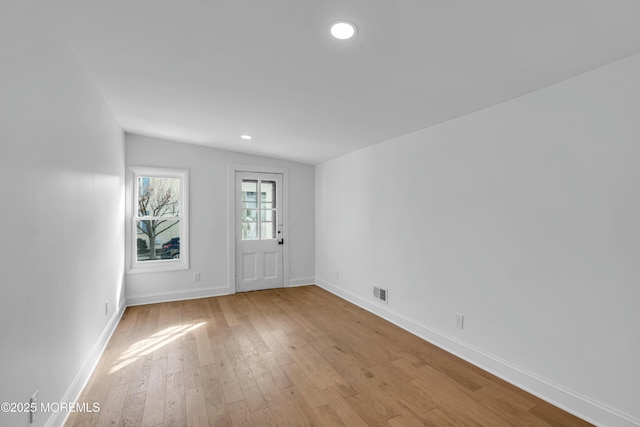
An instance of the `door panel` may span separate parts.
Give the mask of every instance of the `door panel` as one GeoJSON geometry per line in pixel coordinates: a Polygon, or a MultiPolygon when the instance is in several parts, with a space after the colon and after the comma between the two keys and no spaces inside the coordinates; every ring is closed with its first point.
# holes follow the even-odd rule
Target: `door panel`
{"type": "Polygon", "coordinates": [[[236,172],[236,292],[282,287],[284,284],[283,276],[282,193],[282,174],[276,174],[241,172],[236,172]]]}
{"type": "Polygon", "coordinates": [[[272,279],[277,278],[278,270],[279,257],[277,252],[264,252],[263,270],[263,277],[266,279],[272,279]]]}
{"type": "Polygon", "coordinates": [[[243,253],[242,256],[243,271],[242,280],[244,281],[257,280],[257,273],[258,269],[257,262],[257,257],[255,253],[243,253]]]}

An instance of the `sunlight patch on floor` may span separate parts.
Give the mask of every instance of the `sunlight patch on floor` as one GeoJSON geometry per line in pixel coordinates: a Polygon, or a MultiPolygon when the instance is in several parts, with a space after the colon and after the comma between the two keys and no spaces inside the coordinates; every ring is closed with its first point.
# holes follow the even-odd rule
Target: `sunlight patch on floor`
{"type": "Polygon", "coordinates": [[[201,322],[196,324],[181,325],[168,327],[154,334],[131,345],[118,359],[108,374],[112,374],[133,363],[141,357],[145,356],[154,351],[161,348],[202,326],[208,322],[201,322]]]}

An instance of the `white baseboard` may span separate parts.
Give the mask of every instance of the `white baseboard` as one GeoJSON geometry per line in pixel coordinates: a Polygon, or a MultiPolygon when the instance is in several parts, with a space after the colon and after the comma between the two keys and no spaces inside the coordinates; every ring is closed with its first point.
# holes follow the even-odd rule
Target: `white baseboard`
{"type": "MultiPolygon", "coordinates": [[[[126,307],[124,299],[119,306],[110,319],[76,376],[60,401],[60,403],[68,403],[77,401],[92,375],[100,360],[109,341],[121,319],[126,307]]],[[[45,424],[45,427],[62,426],[71,412],[65,412],[60,411],[53,412],[45,424]]]]}
{"type": "Polygon", "coordinates": [[[310,285],[315,283],[315,278],[313,277],[306,277],[302,278],[290,278],[286,287],[294,287],[310,285]]]}
{"type": "Polygon", "coordinates": [[[132,306],[168,302],[202,298],[220,296],[229,294],[229,287],[217,288],[206,287],[208,288],[201,288],[178,291],[161,292],[137,295],[128,295],[126,299],[127,303],[127,306],[132,306]]]}
{"type": "Polygon", "coordinates": [[[343,289],[320,278],[316,278],[315,283],[324,289],[360,307],[387,320],[419,337],[520,388],[562,409],[598,426],[617,427],[640,427],[640,420],[630,416],[546,379],[486,352],[467,344],[439,331],[417,323],[390,309],[377,303],[373,299],[369,301],[349,291],[343,289]]]}

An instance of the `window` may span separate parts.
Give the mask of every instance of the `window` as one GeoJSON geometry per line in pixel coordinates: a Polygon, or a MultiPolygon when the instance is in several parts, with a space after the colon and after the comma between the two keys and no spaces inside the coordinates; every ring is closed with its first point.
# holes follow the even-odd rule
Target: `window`
{"type": "Polygon", "coordinates": [[[241,220],[242,222],[242,240],[267,240],[276,239],[277,210],[276,207],[276,181],[264,180],[243,179],[241,184],[242,208],[241,220]],[[256,196],[260,193],[260,197],[256,196]]]}
{"type": "Polygon", "coordinates": [[[188,269],[188,217],[187,190],[188,172],[179,170],[143,168],[132,168],[130,177],[132,190],[131,211],[132,222],[130,227],[132,240],[130,272],[160,271],[188,269]]]}

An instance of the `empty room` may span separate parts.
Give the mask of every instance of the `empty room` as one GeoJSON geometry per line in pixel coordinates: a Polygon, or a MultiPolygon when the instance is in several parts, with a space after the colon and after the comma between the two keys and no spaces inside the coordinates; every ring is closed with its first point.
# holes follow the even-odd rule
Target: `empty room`
{"type": "Polygon", "coordinates": [[[317,426],[640,427],[640,0],[489,0],[483,1],[389,0],[0,0],[0,268],[0,427],[106,426],[317,426]]]}

